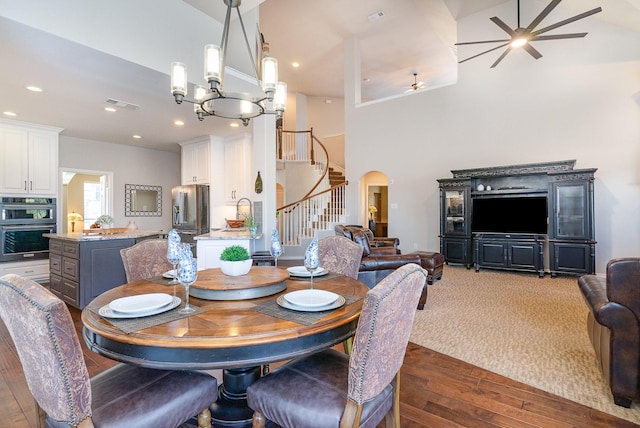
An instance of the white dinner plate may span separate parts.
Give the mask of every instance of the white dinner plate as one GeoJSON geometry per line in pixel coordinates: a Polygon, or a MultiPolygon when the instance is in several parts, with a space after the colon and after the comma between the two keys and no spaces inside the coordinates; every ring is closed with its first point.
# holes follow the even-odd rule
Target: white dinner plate
{"type": "MultiPolygon", "coordinates": [[[[287,268],[290,275],[296,277],[300,277],[309,278],[311,275],[307,269],[303,266],[295,266],[287,268]]],[[[321,267],[318,267],[315,271],[313,276],[316,277],[325,275],[329,273],[328,271],[321,267]]]]}
{"type": "Polygon", "coordinates": [[[336,309],[341,307],[345,304],[346,300],[343,296],[338,296],[338,299],[329,305],[317,307],[305,307],[296,305],[289,302],[285,299],[284,295],[280,295],[276,300],[277,304],[287,309],[303,312],[318,312],[336,309]]]}
{"type": "Polygon", "coordinates": [[[330,305],[338,299],[339,295],[335,293],[318,289],[306,289],[290,292],[285,294],[284,299],[288,302],[297,306],[304,307],[320,307],[330,305]]]}
{"type": "Polygon", "coordinates": [[[112,311],[122,313],[132,314],[151,311],[166,306],[172,302],[173,296],[165,293],[152,293],[148,294],[145,294],[120,298],[108,303],[112,311]]]}
{"type": "Polygon", "coordinates": [[[176,271],[172,269],[162,274],[163,277],[169,279],[174,279],[176,276],[176,271]]]}
{"type": "Polygon", "coordinates": [[[99,309],[98,313],[102,316],[108,318],[135,318],[149,316],[159,314],[170,310],[175,308],[181,304],[181,298],[176,296],[172,298],[171,302],[167,305],[147,311],[135,313],[126,313],[116,312],[112,310],[109,304],[105,305],[99,309]]]}

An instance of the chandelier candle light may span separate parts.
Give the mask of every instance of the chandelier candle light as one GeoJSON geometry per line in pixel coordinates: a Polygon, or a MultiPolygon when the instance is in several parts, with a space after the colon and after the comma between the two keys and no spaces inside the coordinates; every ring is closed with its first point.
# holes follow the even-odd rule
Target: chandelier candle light
{"type": "Polygon", "coordinates": [[[248,125],[250,119],[265,114],[275,114],[281,118],[286,106],[287,87],[285,82],[278,82],[278,64],[275,58],[268,56],[263,57],[261,65],[262,76],[260,76],[253,56],[239,9],[242,0],[223,0],[227,7],[226,14],[220,46],[209,44],[204,47],[204,77],[208,83],[209,87],[196,85],[194,91],[194,101],[186,99],[188,83],[186,65],[180,62],[172,62],[171,67],[171,90],[176,102],[180,104],[186,101],[194,104],[194,110],[199,120],[203,120],[207,116],[215,116],[224,118],[241,120],[244,126],[248,125]],[[264,93],[257,97],[247,94],[223,92],[223,85],[224,73],[232,8],[236,8],[248,52],[254,69],[256,78],[264,93]]]}

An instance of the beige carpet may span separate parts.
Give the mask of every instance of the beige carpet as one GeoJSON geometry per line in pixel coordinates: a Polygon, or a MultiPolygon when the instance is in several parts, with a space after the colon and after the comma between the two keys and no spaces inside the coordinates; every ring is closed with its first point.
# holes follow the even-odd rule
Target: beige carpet
{"type": "Polygon", "coordinates": [[[430,286],[424,311],[418,311],[410,339],[412,342],[510,378],[627,420],[640,424],[640,406],[636,402],[630,410],[616,406],[598,368],[594,352],[587,335],[586,326],[587,308],[579,292],[576,277],[564,276],[539,278],[535,275],[483,269],[478,273],[463,267],[445,266],[443,279],[430,286]]]}

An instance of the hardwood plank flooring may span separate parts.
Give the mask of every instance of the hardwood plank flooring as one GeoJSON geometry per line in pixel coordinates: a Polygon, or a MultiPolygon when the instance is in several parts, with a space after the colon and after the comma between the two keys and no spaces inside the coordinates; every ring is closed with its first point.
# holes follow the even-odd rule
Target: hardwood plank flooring
{"type": "MultiPolygon", "coordinates": [[[[462,427],[542,427],[547,428],[580,427],[638,427],[632,423],[536,389],[417,345],[409,343],[401,376],[401,427],[406,428],[432,427],[437,428],[462,427]]],[[[34,402],[28,390],[13,343],[3,323],[0,320],[0,426],[23,427],[36,427],[36,412],[34,402]]],[[[81,339],[81,343],[90,377],[112,366],[115,362],[91,352],[81,339]]],[[[69,308],[79,336],[81,331],[80,311],[74,308],[69,308]]]]}

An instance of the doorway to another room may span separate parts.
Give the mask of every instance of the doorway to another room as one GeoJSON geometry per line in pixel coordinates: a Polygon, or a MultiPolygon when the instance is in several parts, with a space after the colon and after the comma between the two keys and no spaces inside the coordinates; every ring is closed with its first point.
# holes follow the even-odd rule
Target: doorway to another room
{"type": "Polygon", "coordinates": [[[365,208],[366,212],[364,216],[367,220],[366,224],[376,237],[388,237],[388,179],[386,175],[377,171],[368,172],[364,177],[365,189],[366,189],[365,208]]]}
{"type": "Polygon", "coordinates": [[[112,192],[113,172],[108,172],[72,169],[65,168],[60,170],[61,196],[61,202],[58,206],[58,221],[57,230],[61,233],[77,233],[89,228],[100,215],[106,214],[113,215],[112,204],[112,192]]]}

